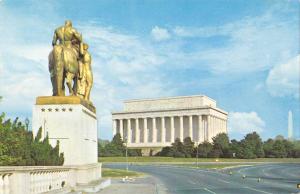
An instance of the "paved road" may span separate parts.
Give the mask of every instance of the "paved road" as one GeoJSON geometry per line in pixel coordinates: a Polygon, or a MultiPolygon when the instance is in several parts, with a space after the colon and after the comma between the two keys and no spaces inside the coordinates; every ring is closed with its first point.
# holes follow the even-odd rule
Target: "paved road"
{"type": "MultiPolygon", "coordinates": [[[[208,170],[187,168],[170,166],[142,165],[130,165],[129,169],[131,170],[143,172],[147,173],[159,179],[164,185],[167,190],[165,192],[177,194],[196,194],[200,193],[215,194],[251,194],[258,193],[263,194],[296,193],[300,193],[300,189],[296,189],[296,184],[300,182],[300,164],[263,164],[254,166],[240,167],[232,169],[220,170],[208,170]],[[230,175],[229,171],[232,171],[232,175],[230,175]],[[245,180],[241,177],[245,175],[245,180]],[[258,177],[261,180],[258,182],[258,177]]],[[[114,168],[125,168],[125,164],[106,164],[105,167],[114,168]]]]}

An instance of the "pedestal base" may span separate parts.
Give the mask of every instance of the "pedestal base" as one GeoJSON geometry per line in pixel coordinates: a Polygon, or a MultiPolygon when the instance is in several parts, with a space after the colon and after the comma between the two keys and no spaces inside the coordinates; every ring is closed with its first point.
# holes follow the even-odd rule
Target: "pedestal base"
{"type": "MultiPolygon", "coordinates": [[[[38,174],[36,178],[38,183],[32,182],[35,184],[47,185],[44,191],[49,191],[48,185],[52,183],[52,179],[47,179],[50,175],[61,179],[59,184],[64,184],[58,192],[63,192],[68,188],[73,190],[96,191],[103,187],[103,181],[101,178],[101,165],[98,161],[98,142],[96,109],[92,104],[76,96],[68,97],[59,97],[51,96],[47,97],[38,97],[33,108],[32,127],[35,137],[40,127],[42,130],[42,139],[48,135],[50,144],[54,147],[59,140],[60,148],[59,152],[64,154],[63,171],[52,174],[36,173],[38,174]]],[[[50,170],[44,171],[48,173],[54,167],[49,167],[50,170]]],[[[105,182],[104,186],[108,184],[105,182]]]]}
{"type": "Polygon", "coordinates": [[[100,163],[94,163],[96,164],[83,165],[79,165],[73,166],[71,167],[74,174],[73,173],[74,181],[74,186],[85,185],[86,185],[92,182],[93,181],[99,180],[101,177],[101,170],[102,164],[100,163]]]}
{"type": "Polygon", "coordinates": [[[33,116],[32,127],[34,135],[36,135],[40,127],[42,128],[42,138],[44,138],[48,133],[50,145],[55,146],[58,140],[60,144],[60,152],[64,152],[64,165],[85,165],[98,163],[97,138],[97,118],[95,113],[96,109],[90,108],[94,106],[88,104],[87,102],[75,96],[69,97],[54,97],[38,97],[33,109],[33,116]]]}

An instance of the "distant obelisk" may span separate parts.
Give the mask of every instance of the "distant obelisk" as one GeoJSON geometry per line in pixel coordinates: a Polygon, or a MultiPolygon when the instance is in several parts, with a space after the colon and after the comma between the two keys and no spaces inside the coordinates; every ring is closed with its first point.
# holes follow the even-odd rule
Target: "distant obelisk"
{"type": "Polygon", "coordinates": [[[293,140],[293,118],[292,113],[290,110],[288,113],[288,138],[289,140],[293,140]]]}

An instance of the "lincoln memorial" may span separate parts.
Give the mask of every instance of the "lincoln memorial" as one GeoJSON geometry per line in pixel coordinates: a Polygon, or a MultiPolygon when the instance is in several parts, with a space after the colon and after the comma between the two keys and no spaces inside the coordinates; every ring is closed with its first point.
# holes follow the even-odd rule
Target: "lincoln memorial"
{"type": "Polygon", "coordinates": [[[119,133],[129,148],[135,148],[142,149],[143,155],[148,155],[151,151],[153,155],[163,147],[170,146],[178,137],[182,142],[185,137],[191,137],[192,141],[199,143],[206,141],[211,142],[213,137],[220,133],[227,133],[227,119],[228,113],[216,106],[216,101],[206,96],[200,95],[195,96],[186,96],[151,99],[147,99],[129,100],[124,102],[124,110],[119,112],[112,112],[113,126],[113,135],[119,133]]]}

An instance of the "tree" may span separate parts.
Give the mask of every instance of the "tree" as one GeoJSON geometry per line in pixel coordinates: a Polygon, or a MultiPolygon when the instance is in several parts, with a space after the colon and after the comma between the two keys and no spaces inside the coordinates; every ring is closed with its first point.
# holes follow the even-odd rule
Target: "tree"
{"type": "Polygon", "coordinates": [[[227,153],[226,152],[226,157],[237,157],[237,154],[241,152],[242,151],[240,151],[242,147],[241,148],[241,143],[238,141],[234,139],[233,139],[229,145],[229,149],[227,153]]]}
{"type": "Polygon", "coordinates": [[[242,140],[241,145],[240,143],[241,147],[241,148],[237,154],[238,159],[239,158],[248,159],[252,159],[256,158],[256,156],[253,151],[253,147],[251,147],[251,144],[247,143],[248,142],[242,140]]]}
{"type": "Polygon", "coordinates": [[[293,157],[298,158],[300,158],[300,141],[299,140],[297,141],[293,141],[294,148],[293,149],[293,157]]]}
{"type": "Polygon", "coordinates": [[[212,144],[206,141],[198,145],[198,153],[199,157],[207,158],[213,147],[212,144]]]}
{"type": "Polygon", "coordinates": [[[256,157],[260,157],[258,158],[264,157],[263,143],[259,135],[255,132],[254,132],[246,135],[243,141],[244,146],[246,146],[249,151],[252,151],[255,156],[256,157]]]}
{"type": "Polygon", "coordinates": [[[274,140],[270,138],[268,140],[264,142],[263,147],[265,153],[265,157],[269,158],[273,158],[275,157],[273,153],[273,150],[274,140]]]}
{"type": "Polygon", "coordinates": [[[117,133],[113,138],[111,143],[115,145],[117,147],[121,149],[119,150],[125,150],[124,142],[123,141],[121,137],[120,133],[117,133]]]}
{"type": "Polygon", "coordinates": [[[229,148],[229,138],[227,134],[225,133],[219,133],[214,137],[212,138],[213,142],[213,146],[212,153],[209,155],[212,157],[224,157],[226,153],[228,156],[229,148]]]}
{"type": "Polygon", "coordinates": [[[54,165],[58,164],[59,165],[63,165],[64,161],[64,155],[63,153],[59,153],[60,145],[60,143],[57,139],[56,145],[50,152],[51,160],[52,158],[51,163],[54,165]],[[58,156],[60,157],[57,157],[58,156]]]}
{"type": "Polygon", "coordinates": [[[63,153],[59,153],[59,141],[57,141],[56,145],[53,149],[52,147],[49,143],[49,140],[48,133],[44,139],[41,139],[42,128],[40,128],[37,134],[37,135],[32,143],[33,150],[32,148],[31,154],[33,157],[34,165],[46,166],[57,165],[62,165],[64,161],[64,157],[63,153]]]}
{"type": "Polygon", "coordinates": [[[105,151],[105,146],[104,146],[100,143],[98,141],[98,157],[102,157],[106,155],[104,155],[105,151]]]}
{"type": "Polygon", "coordinates": [[[141,149],[128,149],[128,156],[142,156],[142,154],[141,149]]]}
{"type": "Polygon", "coordinates": [[[59,143],[53,148],[49,143],[48,135],[45,139],[41,140],[41,134],[42,129],[40,128],[36,137],[34,139],[31,131],[27,131],[25,125],[21,122],[19,122],[17,117],[13,122],[9,119],[5,121],[5,116],[3,113],[0,117],[0,165],[63,165],[63,154],[59,154],[59,143]]]}
{"type": "Polygon", "coordinates": [[[156,156],[161,156],[172,157],[173,156],[172,147],[168,146],[164,147],[163,147],[161,151],[156,154],[156,156]]]}
{"type": "Polygon", "coordinates": [[[125,148],[124,143],[122,139],[120,134],[118,133],[113,137],[112,141],[105,146],[105,152],[107,156],[124,156],[125,154],[126,146],[125,148]]]}
{"type": "Polygon", "coordinates": [[[285,146],[283,141],[281,140],[275,140],[274,144],[273,145],[273,153],[275,157],[279,158],[283,158],[287,156],[287,154],[285,146]]]}
{"type": "Polygon", "coordinates": [[[185,157],[188,158],[192,157],[193,152],[194,148],[194,143],[191,139],[190,137],[186,137],[184,140],[183,144],[184,148],[185,157]]]}
{"type": "Polygon", "coordinates": [[[218,134],[214,137],[212,138],[213,142],[213,145],[217,145],[218,144],[222,150],[228,149],[229,147],[229,138],[227,134],[225,133],[220,133],[218,134]]]}
{"type": "Polygon", "coordinates": [[[216,158],[218,158],[224,155],[223,154],[222,148],[220,144],[214,144],[212,149],[209,154],[209,157],[216,158]]]}
{"type": "Polygon", "coordinates": [[[174,143],[172,143],[172,156],[175,157],[185,157],[185,151],[183,143],[181,142],[179,138],[176,138],[174,143]]]}
{"type": "MultiPolygon", "coordinates": [[[[125,146],[120,134],[118,132],[113,138],[111,142],[102,140],[101,143],[99,140],[98,145],[98,156],[101,157],[107,157],[112,156],[110,157],[117,156],[125,156],[126,150],[126,146],[125,146]]],[[[142,156],[141,149],[128,149],[128,156],[142,156]]]]}
{"type": "Polygon", "coordinates": [[[282,140],[282,141],[284,145],[287,155],[287,157],[292,158],[290,157],[294,157],[293,152],[294,154],[294,148],[295,146],[293,142],[292,144],[292,142],[285,139],[282,140]]]}

